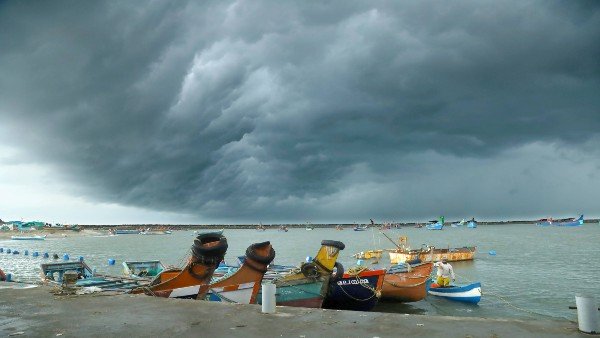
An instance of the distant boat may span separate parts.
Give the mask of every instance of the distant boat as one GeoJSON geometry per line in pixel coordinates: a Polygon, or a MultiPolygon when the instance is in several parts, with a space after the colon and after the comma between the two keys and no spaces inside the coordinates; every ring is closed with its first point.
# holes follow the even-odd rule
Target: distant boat
{"type": "Polygon", "coordinates": [[[172,231],[168,230],[152,230],[149,228],[145,230],[138,233],[142,235],[165,235],[172,234],[172,231]]]}
{"type": "Polygon", "coordinates": [[[315,229],[315,226],[309,223],[307,223],[305,227],[305,230],[310,231],[315,229]]]}
{"type": "Polygon", "coordinates": [[[352,229],[355,231],[366,231],[368,229],[368,225],[364,224],[358,225],[358,224],[352,229]]]}
{"type": "Polygon", "coordinates": [[[580,226],[584,224],[584,216],[582,215],[581,214],[579,218],[563,219],[559,220],[554,220],[551,218],[546,219],[542,219],[536,222],[537,227],[538,226],[548,226],[552,225],[559,226],[567,226],[569,227],[580,226]]]}
{"type": "Polygon", "coordinates": [[[470,220],[467,224],[467,228],[477,228],[477,221],[476,221],[474,219],[470,220]]]}
{"type": "Polygon", "coordinates": [[[451,223],[451,227],[455,227],[462,226],[466,224],[466,222],[463,218],[461,221],[457,222],[451,223]]]}
{"type": "Polygon", "coordinates": [[[443,230],[443,224],[439,222],[435,222],[437,223],[431,223],[426,225],[426,229],[429,230],[443,230]]]}
{"type": "Polygon", "coordinates": [[[36,236],[11,236],[11,239],[14,240],[45,240],[47,235],[42,235],[44,236],[38,235],[34,235],[36,236]]]}
{"type": "Polygon", "coordinates": [[[568,220],[570,219],[555,221],[557,222],[553,222],[553,225],[560,226],[568,226],[566,227],[580,226],[584,224],[584,216],[582,215],[580,215],[580,217],[576,219],[575,218],[568,220]]]}
{"type": "Polygon", "coordinates": [[[139,234],[140,232],[140,230],[134,229],[116,229],[112,232],[115,234],[139,234]]]}
{"type": "Polygon", "coordinates": [[[456,301],[469,303],[476,304],[481,300],[482,291],[481,290],[481,284],[478,282],[467,285],[461,286],[438,287],[437,284],[433,284],[429,287],[428,292],[431,295],[445,298],[456,301]]]}

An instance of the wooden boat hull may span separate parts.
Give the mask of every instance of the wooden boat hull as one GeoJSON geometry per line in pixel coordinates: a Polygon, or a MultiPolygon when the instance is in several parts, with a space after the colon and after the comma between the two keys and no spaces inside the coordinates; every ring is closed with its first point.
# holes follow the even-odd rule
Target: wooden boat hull
{"type": "Polygon", "coordinates": [[[429,262],[418,265],[411,268],[410,271],[394,273],[389,272],[385,274],[382,290],[382,299],[393,300],[399,302],[414,302],[419,301],[425,298],[427,294],[427,290],[426,283],[429,278],[434,264],[429,262]]]}
{"type": "Polygon", "coordinates": [[[378,303],[381,289],[383,284],[385,270],[371,270],[362,272],[356,276],[344,274],[342,278],[334,281],[330,281],[329,289],[323,304],[323,308],[360,311],[370,311],[378,303]]]}
{"type": "Polygon", "coordinates": [[[478,282],[463,286],[437,287],[430,287],[428,291],[430,295],[441,297],[451,300],[461,302],[476,304],[481,300],[482,293],[481,290],[481,284],[478,282]]]}
{"type": "Polygon", "coordinates": [[[389,252],[390,260],[392,264],[397,264],[419,260],[422,262],[435,262],[444,259],[448,261],[462,261],[473,260],[476,252],[476,247],[464,247],[462,248],[452,248],[448,249],[432,248],[428,250],[414,250],[398,252],[396,251],[389,252]]]}

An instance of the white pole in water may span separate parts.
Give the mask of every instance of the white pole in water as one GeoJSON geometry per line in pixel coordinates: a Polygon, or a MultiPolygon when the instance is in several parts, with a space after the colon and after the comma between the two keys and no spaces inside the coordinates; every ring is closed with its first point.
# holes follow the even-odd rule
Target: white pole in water
{"type": "Polygon", "coordinates": [[[270,282],[262,284],[262,313],[276,313],[276,295],[275,297],[276,289],[276,285],[270,282]]]}
{"type": "Polygon", "coordinates": [[[591,333],[593,334],[600,333],[599,319],[598,308],[598,304],[593,296],[589,295],[576,295],[576,302],[578,318],[578,322],[579,330],[586,333],[591,333]]]}

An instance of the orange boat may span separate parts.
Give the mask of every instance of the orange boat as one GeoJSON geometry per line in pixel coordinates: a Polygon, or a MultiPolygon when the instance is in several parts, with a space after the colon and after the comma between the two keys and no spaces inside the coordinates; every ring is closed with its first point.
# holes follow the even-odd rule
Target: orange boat
{"type": "Polygon", "coordinates": [[[393,266],[387,270],[384,279],[382,291],[382,299],[393,300],[399,302],[415,302],[423,299],[427,296],[426,284],[427,280],[430,276],[433,267],[433,263],[429,262],[413,266],[407,265],[393,266]]]}
{"type": "Polygon", "coordinates": [[[228,247],[227,240],[222,234],[216,233],[205,233],[197,236],[191,249],[192,254],[186,266],[182,269],[173,269],[165,271],[157,276],[148,286],[131,290],[135,294],[144,293],[148,295],[169,298],[191,298],[196,299],[199,295],[202,300],[207,292],[214,271],[223,259],[228,247]]]}
{"type": "MultiPolygon", "coordinates": [[[[257,295],[260,290],[263,277],[266,272],[269,265],[275,257],[275,252],[269,241],[253,244],[246,250],[246,257],[241,267],[233,274],[210,284],[208,294],[207,292],[205,300],[245,304],[255,304],[257,295]]],[[[200,293],[197,299],[202,299],[200,293]]]]}

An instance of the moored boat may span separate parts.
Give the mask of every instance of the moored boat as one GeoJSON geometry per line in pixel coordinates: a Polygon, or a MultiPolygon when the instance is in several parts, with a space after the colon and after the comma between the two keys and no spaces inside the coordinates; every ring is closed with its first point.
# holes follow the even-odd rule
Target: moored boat
{"type": "MultiPolygon", "coordinates": [[[[113,234],[118,234],[116,235],[122,234],[120,235],[127,234],[139,234],[140,232],[140,230],[134,229],[116,229],[112,230],[111,228],[113,234]]],[[[110,233],[110,230],[109,231],[110,233]]]]}
{"type": "Polygon", "coordinates": [[[467,228],[477,228],[477,220],[476,222],[474,218],[470,220],[467,224],[467,228]]]}
{"type": "Polygon", "coordinates": [[[63,284],[66,272],[73,272],[77,273],[76,287],[96,287],[108,291],[120,291],[127,292],[132,289],[148,283],[147,281],[119,276],[114,276],[95,273],[84,261],[79,261],[75,262],[66,262],[41,264],[41,268],[42,282],[57,285],[63,284]]]}
{"type": "Polygon", "coordinates": [[[427,263],[421,263],[412,266],[407,264],[393,266],[387,269],[383,282],[382,293],[382,298],[399,302],[415,302],[424,299],[427,293],[426,283],[430,276],[433,267],[433,263],[429,262],[427,263]]]}
{"type": "Polygon", "coordinates": [[[553,225],[560,226],[572,227],[576,226],[580,226],[584,224],[584,216],[580,214],[579,218],[566,219],[553,222],[553,225]]]}
{"type": "Polygon", "coordinates": [[[443,230],[443,224],[439,222],[435,222],[437,223],[432,223],[428,224],[425,226],[427,230],[443,230]]]}
{"type": "Polygon", "coordinates": [[[210,284],[208,294],[207,292],[205,300],[234,303],[249,304],[254,304],[258,293],[261,287],[261,283],[267,270],[267,266],[272,262],[275,257],[275,252],[269,241],[254,244],[247,248],[245,258],[241,266],[236,271],[231,274],[227,274],[210,284]]]}
{"type": "Polygon", "coordinates": [[[11,239],[14,240],[45,240],[47,235],[36,235],[32,236],[11,236],[11,239]]]}
{"type": "Polygon", "coordinates": [[[335,277],[330,280],[328,293],[323,303],[323,308],[333,309],[363,311],[370,311],[377,303],[381,295],[381,291],[386,271],[382,269],[376,270],[370,270],[365,268],[351,269],[344,274],[343,267],[340,263],[336,263],[336,272],[335,277]]]}
{"type": "MultiPolygon", "coordinates": [[[[344,249],[345,245],[341,242],[328,240],[321,241],[321,247],[314,259],[309,262],[302,264],[299,268],[292,271],[273,280],[277,290],[276,297],[276,305],[316,308],[321,308],[329,286],[329,280],[338,257],[339,251],[344,249]]],[[[256,297],[259,304],[263,301],[260,296],[256,297]]]]}
{"type": "Polygon", "coordinates": [[[152,260],[150,261],[126,261],[122,263],[123,267],[123,272],[125,276],[132,278],[153,279],[163,271],[167,268],[158,260],[152,260]]]}
{"type": "Polygon", "coordinates": [[[481,284],[478,282],[470,284],[461,286],[453,285],[446,287],[440,287],[436,284],[432,284],[429,288],[428,293],[431,295],[445,298],[456,301],[469,303],[476,304],[481,300],[482,293],[481,288],[481,284]]]}
{"type": "Polygon", "coordinates": [[[469,246],[454,248],[437,248],[433,246],[422,245],[420,249],[411,249],[408,243],[408,238],[405,236],[401,236],[399,240],[399,244],[394,243],[398,247],[395,249],[388,250],[391,264],[399,264],[407,262],[413,262],[417,261],[426,262],[433,262],[440,261],[444,259],[448,261],[460,261],[473,260],[476,252],[476,246],[469,246]]]}
{"type": "Polygon", "coordinates": [[[164,271],[157,276],[147,287],[133,290],[132,293],[143,293],[154,296],[169,298],[182,298],[203,299],[208,291],[210,282],[214,271],[223,259],[228,247],[227,241],[225,237],[217,233],[204,233],[197,236],[191,249],[192,254],[186,266],[182,269],[172,269],[164,271]]]}
{"type": "Polygon", "coordinates": [[[368,229],[368,225],[364,224],[360,224],[359,226],[358,224],[354,226],[353,230],[356,231],[366,231],[368,229]]]}

